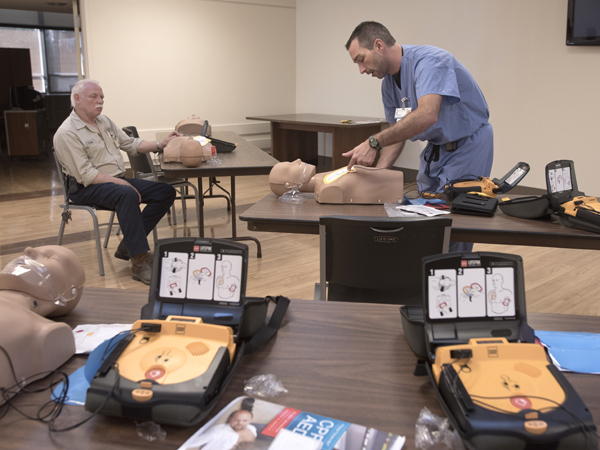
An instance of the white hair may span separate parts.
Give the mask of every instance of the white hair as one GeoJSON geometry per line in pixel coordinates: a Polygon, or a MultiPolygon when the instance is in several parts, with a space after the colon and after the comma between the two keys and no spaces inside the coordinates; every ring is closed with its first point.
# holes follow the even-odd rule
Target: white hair
{"type": "Polygon", "coordinates": [[[71,93],[71,105],[74,109],[76,105],[74,95],[77,94],[79,95],[84,89],[85,85],[89,83],[94,84],[99,86],[99,82],[89,79],[82,79],[77,82],[74,86],[71,93]]]}

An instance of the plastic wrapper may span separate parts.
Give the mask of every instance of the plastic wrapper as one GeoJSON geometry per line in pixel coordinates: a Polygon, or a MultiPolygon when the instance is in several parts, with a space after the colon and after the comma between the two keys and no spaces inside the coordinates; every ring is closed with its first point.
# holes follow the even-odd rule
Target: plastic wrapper
{"type": "Polygon", "coordinates": [[[284,388],[281,382],[272,374],[267,374],[265,375],[259,375],[247,380],[244,388],[244,392],[246,395],[258,397],[272,397],[289,391],[284,388]]]}
{"type": "Polygon", "coordinates": [[[424,407],[421,411],[417,420],[415,428],[415,447],[420,450],[439,449],[464,450],[464,447],[460,438],[456,432],[452,430],[448,419],[440,417],[432,413],[428,408],[424,407]]]}
{"type": "Polygon", "coordinates": [[[136,426],[136,431],[139,437],[148,441],[163,441],[166,437],[166,432],[161,428],[159,424],[151,421],[147,421],[143,422],[135,422],[136,426]]]}

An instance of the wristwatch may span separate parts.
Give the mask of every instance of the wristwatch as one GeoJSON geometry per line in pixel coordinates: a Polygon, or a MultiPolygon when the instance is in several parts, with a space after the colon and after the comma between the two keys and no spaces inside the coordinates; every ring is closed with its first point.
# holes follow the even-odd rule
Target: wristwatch
{"type": "Polygon", "coordinates": [[[379,143],[378,139],[373,136],[371,136],[368,141],[371,148],[375,149],[375,150],[379,151],[383,148],[379,145],[379,143]]]}

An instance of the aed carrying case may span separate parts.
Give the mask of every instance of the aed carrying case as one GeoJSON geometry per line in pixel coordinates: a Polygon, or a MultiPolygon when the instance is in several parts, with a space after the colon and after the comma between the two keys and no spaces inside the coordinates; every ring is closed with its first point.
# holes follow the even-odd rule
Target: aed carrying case
{"type": "Polygon", "coordinates": [[[412,308],[401,307],[404,332],[410,346],[417,355],[425,357],[420,366],[430,379],[441,407],[469,450],[532,449],[598,449],[596,429],[589,411],[582,400],[559,370],[549,362],[542,346],[535,344],[533,331],[527,324],[522,260],[519,256],[489,252],[474,253],[453,253],[423,258],[423,303],[420,328],[418,313],[412,308]]]}
{"type": "Polygon", "coordinates": [[[196,238],[176,238],[156,241],[152,276],[148,303],[142,307],[141,319],[134,323],[131,332],[113,345],[109,345],[103,362],[90,384],[85,405],[86,410],[114,416],[178,426],[192,426],[203,420],[215,405],[228,384],[244,354],[252,353],[277,332],[290,302],[286,297],[246,298],[245,292],[247,275],[248,246],[228,240],[196,238]],[[276,305],[266,324],[268,305],[272,300],[276,305]]]}
{"type": "Polygon", "coordinates": [[[570,160],[557,160],[546,165],[546,181],[548,194],[552,208],[565,226],[593,232],[600,233],[600,204],[595,197],[586,196],[584,193],[579,191],[575,174],[574,162],[570,160]]]}

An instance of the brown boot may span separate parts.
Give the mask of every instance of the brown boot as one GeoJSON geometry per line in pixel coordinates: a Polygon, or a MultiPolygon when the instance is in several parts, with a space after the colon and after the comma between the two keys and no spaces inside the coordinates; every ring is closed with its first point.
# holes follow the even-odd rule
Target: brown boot
{"type": "Polygon", "coordinates": [[[131,257],[132,269],[132,279],[139,281],[149,286],[151,282],[152,267],[148,252],[146,252],[141,254],[131,257]]]}
{"type": "Polygon", "coordinates": [[[126,261],[130,259],[129,253],[124,243],[124,239],[123,241],[122,239],[114,255],[115,257],[119,259],[126,260],[126,261]]]}

